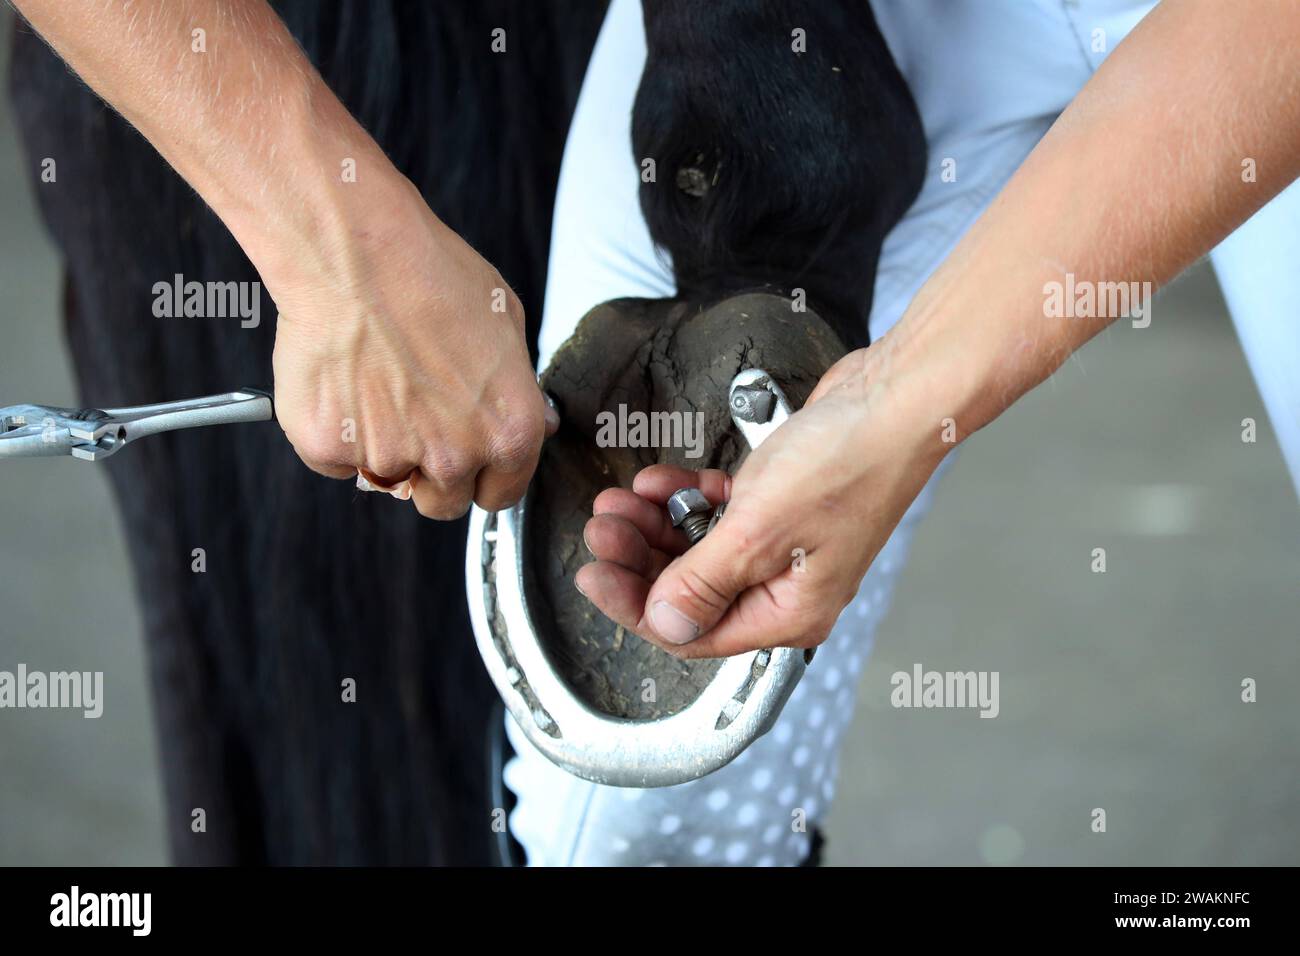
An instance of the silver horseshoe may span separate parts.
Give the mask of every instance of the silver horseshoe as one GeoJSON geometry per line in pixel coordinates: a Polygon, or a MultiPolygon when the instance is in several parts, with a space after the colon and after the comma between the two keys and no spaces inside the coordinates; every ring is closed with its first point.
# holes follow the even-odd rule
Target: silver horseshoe
{"type": "MultiPolygon", "coordinates": [[[[466,560],[467,591],[475,639],[491,679],[515,721],[534,745],[555,764],[582,778],[603,784],[626,787],[664,787],[699,778],[730,762],[772,727],[808,664],[803,649],[777,648],[749,652],[726,659],[696,699],[677,713],[652,720],[631,720],[602,713],[574,694],[539,642],[524,589],[524,538],[530,494],[512,508],[492,514],[474,506],[471,513],[466,560]]],[[[783,390],[762,369],[747,369],[734,377],[727,393],[733,421],[753,450],[792,414],[783,390]]]]}

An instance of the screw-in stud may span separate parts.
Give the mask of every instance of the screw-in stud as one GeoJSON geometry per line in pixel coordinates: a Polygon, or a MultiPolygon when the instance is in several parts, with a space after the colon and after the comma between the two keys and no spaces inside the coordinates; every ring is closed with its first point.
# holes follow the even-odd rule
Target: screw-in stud
{"type": "Polygon", "coordinates": [[[709,530],[713,509],[708,500],[698,488],[684,488],[678,490],[668,499],[667,506],[672,525],[683,530],[692,545],[701,540],[709,530]]]}
{"type": "Polygon", "coordinates": [[[775,394],[762,386],[737,386],[732,390],[731,401],[733,415],[741,420],[758,424],[763,424],[770,420],[775,406],[775,394]]]}

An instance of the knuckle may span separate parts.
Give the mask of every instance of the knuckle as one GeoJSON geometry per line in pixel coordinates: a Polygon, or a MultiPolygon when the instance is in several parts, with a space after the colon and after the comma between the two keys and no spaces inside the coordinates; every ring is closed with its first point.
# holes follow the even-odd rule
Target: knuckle
{"type": "Polygon", "coordinates": [[[677,588],[678,594],[696,608],[721,614],[727,608],[730,602],[729,596],[711,582],[704,574],[689,565],[678,574],[677,588]]]}
{"type": "Polygon", "coordinates": [[[526,321],[525,311],[521,301],[515,296],[513,292],[510,292],[507,298],[507,313],[514,322],[519,326],[523,326],[526,321]]]}
{"type": "Polygon", "coordinates": [[[764,521],[752,513],[729,506],[724,519],[728,521],[727,533],[733,549],[737,554],[747,556],[759,554],[772,546],[773,532],[771,519],[764,521]]]}
{"type": "Polygon", "coordinates": [[[443,487],[456,486],[472,476],[477,469],[477,462],[466,452],[450,447],[441,447],[427,452],[421,470],[435,483],[443,487]]]}
{"type": "Polygon", "coordinates": [[[544,420],[540,413],[532,416],[521,412],[513,412],[501,421],[493,436],[491,458],[492,463],[502,470],[509,472],[520,470],[529,467],[539,452],[544,432],[544,420]]]}
{"type": "Polygon", "coordinates": [[[498,280],[505,290],[506,314],[515,322],[522,325],[525,320],[525,312],[521,301],[513,290],[504,281],[498,274],[498,280]]]}
{"type": "Polygon", "coordinates": [[[497,311],[501,311],[503,306],[505,315],[515,323],[522,326],[525,320],[525,313],[521,300],[497,269],[490,267],[487,276],[492,295],[497,296],[502,305],[497,305],[497,311]]]}
{"type": "Polygon", "coordinates": [[[777,539],[771,528],[761,521],[750,520],[738,515],[739,519],[732,528],[728,529],[728,540],[732,566],[737,573],[745,577],[752,577],[758,567],[767,563],[769,558],[777,547],[777,539]]]}
{"type": "Polygon", "coordinates": [[[480,491],[475,498],[475,503],[487,511],[499,511],[511,507],[522,498],[527,488],[527,480],[521,480],[510,484],[480,491]]]}
{"type": "Polygon", "coordinates": [[[333,466],[343,464],[352,464],[354,459],[348,447],[327,430],[311,427],[303,429],[286,430],[286,436],[301,459],[310,466],[333,466]]]}
{"type": "Polygon", "coordinates": [[[468,512],[471,501],[454,496],[434,493],[420,496],[415,499],[416,510],[424,517],[435,520],[444,521],[456,520],[468,512]]]}
{"type": "Polygon", "coordinates": [[[414,468],[411,457],[389,449],[382,450],[367,451],[365,457],[365,467],[375,476],[396,481],[405,479],[414,468]]]}

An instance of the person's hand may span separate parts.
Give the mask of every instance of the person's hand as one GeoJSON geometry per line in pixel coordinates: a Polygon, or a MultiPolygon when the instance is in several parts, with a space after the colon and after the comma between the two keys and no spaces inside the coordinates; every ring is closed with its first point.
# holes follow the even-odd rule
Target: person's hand
{"type": "Polygon", "coordinates": [[[826,639],[841,610],[853,599],[868,567],[948,449],[941,441],[939,417],[915,409],[909,385],[900,388],[884,374],[883,344],[849,354],[826,373],[807,403],[750,455],[734,478],[714,469],[695,472],[663,464],[640,471],[632,489],[610,488],[598,495],[583,536],[597,560],[579,570],[578,588],[611,620],[681,657],[720,657],[771,646],[814,647],[826,639]],[[712,504],[728,503],[723,516],[701,542],[688,550],[685,535],[670,524],[664,505],[672,492],[687,486],[699,487],[712,504]]]}
{"type": "Polygon", "coordinates": [[[21,11],[88,84],[142,132],[220,217],[256,268],[280,312],[274,358],[276,416],[297,452],[312,469],[332,477],[364,477],[372,485],[408,488],[422,515],[450,519],[465,513],[472,501],[494,510],[520,499],[537,461],[545,429],[558,427],[558,416],[546,406],[528,357],[521,306],[500,275],[431,212],[420,195],[326,85],[270,5],[264,1],[76,5],[53,0],[21,0],[21,11]],[[188,42],[196,17],[209,25],[211,52],[192,57],[188,42]]]}
{"type": "Polygon", "coordinates": [[[334,478],[364,477],[376,486],[399,486],[409,479],[411,496],[421,515],[441,519],[459,518],[474,502],[491,511],[507,507],[522,497],[537,462],[544,435],[552,433],[560,422],[539,388],[528,354],[521,306],[498,272],[431,213],[415,189],[403,181],[390,207],[369,209],[364,227],[348,230],[319,257],[321,264],[266,282],[280,312],[274,356],[276,416],[298,454],[313,470],[334,478]]]}

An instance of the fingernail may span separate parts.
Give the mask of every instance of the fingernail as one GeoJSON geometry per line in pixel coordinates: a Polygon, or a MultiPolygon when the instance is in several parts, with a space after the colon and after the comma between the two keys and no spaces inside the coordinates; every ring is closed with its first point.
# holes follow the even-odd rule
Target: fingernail
{"type": "Polygon", "coordinates": [[[584,527],[584,531],[582,537],[584,545],[587,549],[589,553],[592,557],[595,557],[594,552],[589,542],[586,529],[584,527]]]}
{"type": "Polygon", "coordinates": [[[547,426],[552,430],[557,429],[560,424],[560,417],[555,403],[549,394],[544,393],[545,405],[544,413],[547,426]]]}
{"type": "Polygon", "coordinates": [[[574,582],[574,586],[584,598],[588,597],[585,591],[581,586],[577,578],[575,576],[574,582]]]}
{"type": "Polygon", "coordinates": [[[696,639],[699,634],[698,626],[666,601],[659,601],[652,607],[651,618],[655,630],[665,641],[677,645],[683,645],[696,639]]]}

